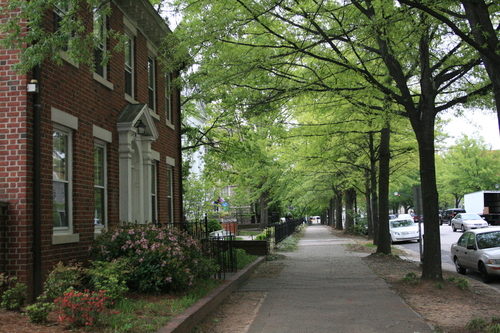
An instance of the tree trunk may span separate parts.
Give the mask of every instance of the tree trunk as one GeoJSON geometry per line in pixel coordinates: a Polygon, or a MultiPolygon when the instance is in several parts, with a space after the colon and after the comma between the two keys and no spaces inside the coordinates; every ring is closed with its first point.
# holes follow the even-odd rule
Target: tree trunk
{"type": "Polygon", "coordinates": [[[378,233],[380,220],[378,204],[377,185],[378,187],[377,170],[377,163],[376,150],[374,146],[374,141],[373,134],[370,134],[370,183],[371,199],[370,206],[372,210],[372,231],[373,241],[374,245],[378,245],[378,233]]]}
{"type": "Polygon", "coordinates": [[[335,199],[333,198],[331,198],[329,202],[329,213],[330,211],[328,225],[334,227],[335,227],[335,199]]]}
{"type": "Polygon", "coordinates": [[[345,226],[348,231],[353,225],[354,227],[354,214],[355,214],[354,210],[354,206],[355,190],[351,188],[346,191],[345,199],[346,211],[346,224],[345,226]]]}
{"type": "Polygon", "coordinates": [[[335,200],[336,210],[335,208],[336,216],[336,220],[335,229],[339,230],[343,230],[342,211],[342,193],[340,192],[336,192],[335,196],[335,200]]]}
{"type": "MultiPolygon", "coordinates": [[[[418,126],[413,126],[415,132],[417,137],[420,160],[420,170],[422,194],[423,215],[425,219],[425,233],[423,251],[424,251],[423,260],[422,278],[437,280],[443,280],[442,271],[440,233],[439,219],[438,194],[436,182],[434,141],[434,117],[431,112],[426,112],[424,116],[420,119],[418,126]]],[[[433,102],[429,102],[428,108],[433,108],[433,102]]]]}
{"type": "Polygon", "coordinates": [[[390,128],[388,122],[385,127],[381,131],[381,136],[379,153],[380,157],[379,162],[379,210],[380,214],[379,219],[377,253],[390,254],[391,252],[391,240],[389,228],[389,220],[388,216],[389,208],[389,196],[390,154],[390,128]]]}
{"type": "Polygon", "coordinates": [[[370,186],[368,180],[365,185],[366,190],[366,194],[365,198],[366,202],[366,221],[367,225],[368,239],[373,239],[373,214],[371,204],[371,191],[370,186]]]}
{"type": "Polygon", "coordinates": [[[259,199],[260,211],[260,228],[263,229],[267,227],[268,225],[268,193],[264,192],[260,195],[259,199]]]}

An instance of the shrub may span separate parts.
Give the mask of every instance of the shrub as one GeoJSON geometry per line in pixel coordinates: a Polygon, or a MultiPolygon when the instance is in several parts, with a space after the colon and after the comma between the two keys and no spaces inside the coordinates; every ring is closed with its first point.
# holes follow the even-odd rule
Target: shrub
{"type": "Polygon", "coordinates": [[[59,262],[50,273],[47,278],[44,285],[44,291],[47,297],[47,300],[51,302],[57,298],[62,296],[71,289],[83,288],[85,279],[87,275],[87,269],[83,267],[82,263],[71,262],[65,265],[61,262],[59,262]]]}
{"type": "Polygon", "coordinates": [[[402,281],[412,284],[418,284],[420,281],[416,273],[412,272],[410,272],[406,274],[404,278],[402,278],[402,281]]]}
{"type": "Polygon", "coordinates": [[[488,327],[486,330],[487,333],[500,333],[500,324],[496,323],[497,324],[493,324],[489,326],[488,327]]]}
{"type": "Polygon", "coordinates": [[[159,227],[150,224],[148,225],[124,225],[116,229],[105,232],[99,236],[91,250],[96,260],[109,261],[120,258],[126,258],[130,264],[130,270],[128,285],[131,289],[143,292],[181,291],[190,286],[197,277],[209,277],[213,272],[214,267],[211,260],[204,257],[199,242],[187,234],[182,232],[175,228],[159,227]]]}
{"type": "Polygon", "coordinates": [[[265,232],[263,233],[262,233],[256,236],[255,239],[256,240],[267,240],[267,233],[265,232]]]}
{"type": "Polygon", "coordinates": [[[351,226],[347,231],[348,234],[357,235],[366,235],[367,233],[366,224],[364,225],[360,224],[356,224],[356,225],[351,226]]]}
{"type": "Polygon", "coordinates": [[[460,289],[466,291],[466,290],[470,290],[471,287],[470,282],[467,278],[461,277],[460,277],[456,279],[456,286],[460,289]]]}
{"type": "MultiPolygon", "coordinates": [[[[27,286],[22,283],[15,283],[15,285],[10,287],[3,293],[1,305],[4,309],[9,310],[19,310],[23,306],[25,301],[27,297],[26,292],[27,286]]],[[[11,282],[17,282],[17,278],[11,278],[11,282]]]]}
{"type": "Polygon", "coordinates": [[[55,304],[58,310],[59,319],[60,323],[73,327],[93,326],[98,320],[99,314],[105,309],[106,296],[104,295],[104,291],[94,292],[90,292],[86,290],[82,292],[71,290],[55,300],[55,304]]]}
{"type": "Polygon", "coordinates": [[[215,231],[222,230],[223,228],[221,224],[218,220],[214,219],[210,219],[212,220],[208,220],[207,226],[208,230],[207,230],[209,233],[215,231]]]}
{"type": "Polygon", "coordinates": [[[46,295],[42,296],[39,296],[36,303],[26,307],[26,313],[29,318],[30,322],[35,323],[46,323],[49,313],[54,310],[55,304],[51,302],[47,302],[46,295]]]}
{"type": "Polygon", "coordinates": [[[469,330],[482,329],[486,327],[487,325],[486,321],[484,319],[480,318],[474,318],[466,324],[466,329],[469,330]]]}
{"type": "Polygon", "coordinates": [[[130,272],[129,263],[126,258],[119,258],[121,259],[116,259],[109,262],[101,261],[93,261],[92,266],[88,271],[90,278],[90,283],[95,291],[104,290],[109,302],[117,301],[123,298],[125,294],[129,289],[126,284],[128,275],[130,272]]]}
{"type": "Polygon", "coordinates": [[[236,249],[237,265],[237,269],[242,269],[248,265],[256,260],[258,256],[254,255],[247,254],[244,249],[236,249]]]}

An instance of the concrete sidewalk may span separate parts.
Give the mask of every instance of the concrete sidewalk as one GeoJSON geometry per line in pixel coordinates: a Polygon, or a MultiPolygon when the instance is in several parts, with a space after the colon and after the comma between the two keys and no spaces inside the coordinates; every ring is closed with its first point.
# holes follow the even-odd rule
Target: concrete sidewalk
{"type": "Polygon", "coordinates": [[[277,279],[248,279],[238,290],[243,291],[265,291],[267,295],[247,333],[334,332],[343,332],[364,333],[368,332],[399,333],[432,332],[432,328],[415,312],[406,305],[400,297],[390,290],[386,283],[375,275],[360,259],[367,254],[348,252],[343,244],[354,243],[348,239],[335,237],[327,226],[313,225],[307,228],[304,236],[300,242],[298,251],[286,253],[288,259],[284,260],[285,267],[277,279]]]}

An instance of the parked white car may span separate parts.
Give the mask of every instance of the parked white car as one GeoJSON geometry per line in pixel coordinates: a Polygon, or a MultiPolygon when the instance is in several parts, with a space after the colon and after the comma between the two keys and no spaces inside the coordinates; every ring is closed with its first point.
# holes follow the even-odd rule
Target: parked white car
{"type": "Polygon", "coordinates": [[[496,227],[489,228],[469,230],[463,233],[456,243],[452,244],[450,252],[451,260],[455,263],[456,271],[460,274],[466,274],[467,269],[480,273],[483,282],[488,283],[492,281],[492,275],[500,276],[500,228],[496,227]]]}
{"type": "MultiPolygon", "coordinates": [[[[419,231],[419,225],[415,223],[411,216],[408,218],[401,218],[391,219],[389,222],[389,226],[391,237],[391,242],[413,241],[413,240],[418,242],[420,240],[419,231]]],[[[421,229],[423,235],[423,228],[421,229]]],[[[423,223],[421,226],[423,227],[423,223]]]]}
{"type": "Polygon", "coordinates": [[[477,214],[473,213],[458,213],[451,221],[451,225],[454,232],[458,229],[460,229],[463,231],[480,228],[487,228],[489,223],[482,218],[477,214]]]}

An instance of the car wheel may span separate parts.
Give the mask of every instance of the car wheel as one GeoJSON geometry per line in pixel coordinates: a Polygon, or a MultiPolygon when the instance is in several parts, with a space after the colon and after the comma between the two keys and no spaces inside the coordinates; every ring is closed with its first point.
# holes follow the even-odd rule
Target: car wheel
{"type": "Polygon", "coordinates": [[[456,232],[458,230],[456,229],[454,224],[451,225],[452,227],[453,232],[456,232]]]}
{"type": "Polygon", "coordinates": [[[479,272],[481,276],[481,278],[484,283],[488,283],[491,282],[491,276],[489,275],[483,262],[480,262],[479,265],[479,272]]]}
{"type": "Polygon", "coordinates": [[[466,229],[465,225],[461,225],[461,229],[464,233],[466,230],[466,229]]]}
{"type": "Polygon", "coordinates": [[[459,260],[456,256],[454,260],[455,266],[457,273],[464,275],[466,274],[466,269],[462,266],[460,265],[459,260]]]}

